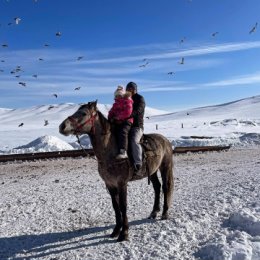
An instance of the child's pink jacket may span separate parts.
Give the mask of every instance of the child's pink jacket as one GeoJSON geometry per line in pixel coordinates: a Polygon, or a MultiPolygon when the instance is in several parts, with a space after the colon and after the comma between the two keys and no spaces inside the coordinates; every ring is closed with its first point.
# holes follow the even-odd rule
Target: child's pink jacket
{"type": "Polygon", "coordinates": [[[108,119],[114,119],[119,121],[123,121],[127,120],[128,122],[133,123],[133,118],[129,118],[129,117],[132,113],[133,107],[133,102],[132,98],[128,98],[124,97],[122,98],[116,98],[114,103],[108,114],[108,119]]]}

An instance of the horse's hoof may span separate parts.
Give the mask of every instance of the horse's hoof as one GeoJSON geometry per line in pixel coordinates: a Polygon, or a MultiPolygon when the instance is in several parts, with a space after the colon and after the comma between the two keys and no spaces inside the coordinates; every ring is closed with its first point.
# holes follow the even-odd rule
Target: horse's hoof
{"type": "Polygon", "coordinates": [[[161,220],[167,220],[169,217],[168,213],[166,213],[162,215],[161,220]]]}
{"type": "Polygon", "coordinates": [[[157,215],[160,210],[155,210],[157,211],[152,211],[149,217],[147,218],[150,219],[156,219],[157,215]]]}
{"type": "Polygon", "coordinates": [[[110,238],[114,238],[119,236],[120,232],[120,229],[118,230],[113,229],[115,230],[110,234],[110,238]]]}
{"type": "Polygon", "coordinates": [[[129,239],[128,234],[124,234],[120,233],[119,238],[118,236],[117,242],[129,241],[129,239]]]}
{"type": "Polygon", "coordinates": [[[156,212],[152,212],[148,218],[149,219],[156,219],[157,215],[157,213],[156,212]]]}

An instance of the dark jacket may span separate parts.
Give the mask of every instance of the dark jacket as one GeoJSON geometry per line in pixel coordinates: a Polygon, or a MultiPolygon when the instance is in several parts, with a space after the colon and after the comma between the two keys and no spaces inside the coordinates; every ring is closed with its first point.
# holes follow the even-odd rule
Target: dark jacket
{"type": "Polygon", "coordinates": [[[139,127],[143,129],[144,127],[144,119],[145,105],[145,101],[143,97],[137,93],[133,95],[132,98],[134,102],[133,105],[133,111],[131,116],[129,117],[133,117],[133,127],[139,127]]]}

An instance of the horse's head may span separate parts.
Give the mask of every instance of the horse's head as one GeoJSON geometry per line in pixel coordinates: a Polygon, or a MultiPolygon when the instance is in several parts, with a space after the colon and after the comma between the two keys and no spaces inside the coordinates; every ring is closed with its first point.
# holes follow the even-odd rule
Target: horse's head
{"type": "Polygon", "coordinates": [[[72,134],[73,135],[89,134],[92,130],[93,132],[94,125],[97,115],[97,101],[92,101],[94,102],[88,102],[87,104],[81,105],[77,111],[62,122],[59,127],[59,132],[64,135],[67,136],[72,134]]]}

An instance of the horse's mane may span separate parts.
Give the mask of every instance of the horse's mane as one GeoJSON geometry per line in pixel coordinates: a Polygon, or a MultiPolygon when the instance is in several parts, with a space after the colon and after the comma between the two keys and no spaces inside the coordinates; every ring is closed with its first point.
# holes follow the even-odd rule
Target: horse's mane
{"type": "Polygon", "coordinates": [[[104,134],[108,133],[111,129],[111,127],[110,123],[104,115],[98,110],[97,111],[97,112],[100,122],[102,129],[104,134]]]}
{"type": "Polygon", "coordinates": [[[80,110],[86,108],[88,108],[88,104],[82,104],[84,105],[79,105],[81,106],[77,109],[80,110]]]}

